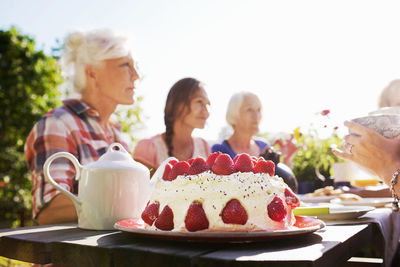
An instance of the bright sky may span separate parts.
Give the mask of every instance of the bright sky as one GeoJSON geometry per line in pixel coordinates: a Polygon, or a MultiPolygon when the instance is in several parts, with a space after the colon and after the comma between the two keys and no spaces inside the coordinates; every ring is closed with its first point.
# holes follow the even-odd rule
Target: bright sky
{"type": "Polygon", "coordinates": [[[34,37],[39,48],[49,51],[51,47],[56,47],[56,39],[63,40],[68,33],[77,29],[88,29],[107,27],[130,33],[134,37],[135,55],[144,78],[136,93],[144,97],[142,106],[146,116],[146,130],[135,135],[141,137],[150,136],[164,131],[163,110],[167,93],[174,82],[188,76],[195,77],[204,82],[212,105],[207,127],[194,133],[209,140],[217,139],[221,129],[225,124],[225,111],[229,98],[234,92],[249,90],[259,95],[264,107],[264,117],[260,128],[262,132],[290,131],[299,126],[309,125],[315,118],[315,113],[325,109],[331,109],[331,123],[341,126],[344,120],[363,115],[377,108],[377,99],[381,89],[392,80],[400,77],[400,1],[352,0],[337,0],[333,1],[313,0],[291,1],[245,0],[155,0],[141,1],[137,0],[91,1],[70,0],[66,1],[42,0],[1,0],[0,5],[0,29],[8,29],[13,24],[24,33],[34,37]]]}

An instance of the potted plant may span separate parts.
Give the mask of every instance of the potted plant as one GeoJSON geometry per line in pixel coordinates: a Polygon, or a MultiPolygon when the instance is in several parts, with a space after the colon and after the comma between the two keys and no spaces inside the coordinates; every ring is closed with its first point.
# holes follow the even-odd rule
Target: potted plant
{"type": "MultiPolygon", "coordinates": [[[[299,183],[299,193],[306,193],[311,192],[315,189],[329,185],[333,185],[331,166],[333,163],[343,161],[336,157],[331,151],[334,146],[339,146],[342,140],[337,133],[338,127],[328,127],[328,124],[323,123],[322,130],[330,132],[323,138],[320,137],[320,131],[318,131],[312,123],[310,126],[307,133],[303,133],[300,127],[296,128],[294,132],[295,139],[298,146],[298,150],[292,160],[292,169],[299,183]]],[[[328,110],[324,110],[317,114],[329,119],[328,114],[331,112],[328,110]]]]}

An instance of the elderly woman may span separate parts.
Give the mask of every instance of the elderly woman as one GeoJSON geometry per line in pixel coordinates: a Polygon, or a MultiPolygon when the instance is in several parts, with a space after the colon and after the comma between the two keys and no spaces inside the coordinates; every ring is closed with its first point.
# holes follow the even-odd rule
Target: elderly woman
{"type": "Polygon", "coordinates": [[[226,115],[226,119],[228,123],[233,129],[233,134],[226,140],[225,140],[220,144],[214,144],[211,149],[212,152],[222,152],[230,155],[232,159],[238,154],[242,153],[246,153],[252,156],[262,156],[275,162],[276,166],[275,172],[278,176],[282,177],[285,181],[293,190],[297,192],[297,181],[289,167],[284,164],[279,162],[279,154],[273,151],[273,150],[268,143],[260,138],[255,136],[259,131],[259,126],[262,115],[262,105],[257,95],[250,92],[242,92],[233,95],[229,102],[226,115]]]}
{"type": "MultiPolygon", "coordinates": [[[[80,94],[80,98],[65,100],[64,105],[47,113],[35,124],[26,141],[25,150],[25,156],[31,172],[33,187],[32,195],[33,199],[33,217],[41,224],[77,221],[77,215],[72,201],[48,184],[43,175],[43,166],[47,158],[56,152],[65,151],[72,154],[84,165],[97,160],[107,149],[112,142],[119,142],[128,150],[126,143],[121,139],[120,125],[110,118],[118,104],[129,105],[134,103],[134,97],[135,81],[139,78],[127,44],[126,38],[109,30],[98,30],[86,32],[77,32],[70,34],[67,40],[64,54],[61,59],[61,68],[69,74],[73,73],[70,79],[73,83],[74,89],[80,94]]],[[[52,163],[52,175],[59,184],[73,193],[77,193],[77,185],[74,179],[75,171],[71,163],[65,160],[59,160],[52,163]]]]}
{"type": "Polygon", "coordinates": [[[209,116],[208,106],[211,104],[201,82],[193,78],[185,78],[176,82],[171,88],[168,94],[164,111],[165,132],[140,141],[135,148],[134,155],[134,159],[144,164],[154,172],[165,159],[172,156],[181,161],[185,161],[191,158],[200,156],[206,159],[210,152],[209,144],[203,139],[199,137],[192,137],[193,130],[197,128],[204,128],[206,121],[209,116]]]}

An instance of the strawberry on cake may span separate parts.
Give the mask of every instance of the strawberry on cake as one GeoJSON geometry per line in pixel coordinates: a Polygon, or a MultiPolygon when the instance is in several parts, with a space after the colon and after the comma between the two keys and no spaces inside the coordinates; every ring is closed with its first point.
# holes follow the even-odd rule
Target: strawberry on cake
{"type": "Polygon", "coordinates": [[[171,231],[266,231],[272,230],[291,229],[295,221],[292,210],[300,204],[299,200],[287,185],[282,178],[274,175],[275,167],[273,161],[267,161],[262,158],[252,157],[246,154],[239,154],[232,160],[229,155],[217,152],[210,155],[207,160],[200,158],[191,159],[187,161],[170,160],[161,166],[163,172],[162,177],[153,177],[155,185],[150,199],[141,217],[145,223],[145,229],[171,231]]]}

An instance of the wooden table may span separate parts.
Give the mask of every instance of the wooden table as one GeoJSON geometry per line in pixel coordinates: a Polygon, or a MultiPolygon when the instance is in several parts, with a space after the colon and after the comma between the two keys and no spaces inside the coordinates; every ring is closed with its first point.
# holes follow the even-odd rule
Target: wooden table
{"type": "Polygon", "coordinates": [[[219,266],[336,266],[340,266],[359,251],[364,245],[373,242],[376,229],[372,223],[357,225],[329,225],[315,233],[279,240],[250,243],[204,243],[182,242],[144,238],[138,238],[131,234],[117,231],[98,231],[84,230],[77,228],[75,224],[65,224],[0,230],[0,256],[42,264],[51,262],[71,266],[219,266]]]}

